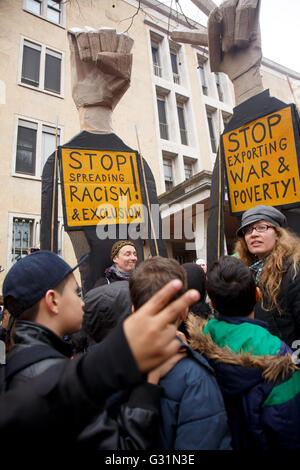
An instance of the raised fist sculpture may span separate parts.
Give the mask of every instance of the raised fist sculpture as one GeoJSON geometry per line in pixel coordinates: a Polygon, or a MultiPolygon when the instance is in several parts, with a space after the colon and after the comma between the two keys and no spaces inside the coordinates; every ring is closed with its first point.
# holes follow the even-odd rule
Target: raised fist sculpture
{"type": "MultiPolygon", "coordinates": [[[[260,66],[262,55],[259,22],[259,18],[260,0],[226,0],[218,7],[211,10],[208,20],[208,32],[207,36],[204,32],[185,32],[175,31],[171,33],[171,37],[174,41],[208,46],[209,52],[210,67],[212,72],[223,72],[227,74],[233,83],[235,94],[235,100],[237,105],[249,98],[263,91],[263,86],[260,71],[260,66]]],[[[192,0],[197,6],[202,7],[205,2],[197,0],[192,0]]],[[[213,2],[209,1],[209,7],[212,8],[213,2]]]]}
{"type": "Polygon", "coordinates": [[[114,108],[130,85],[130,80],[132,64],[132,57],[131,50],[134,42],[130,37],[124,34],[119,34],[113,29],[106,28],[94,29],[86,27],[85,29],[72,28],[68,32],[71,56],[72,95],[79,113],[81,129],[94,133],[111,133],[111,116],[114,108]]]}

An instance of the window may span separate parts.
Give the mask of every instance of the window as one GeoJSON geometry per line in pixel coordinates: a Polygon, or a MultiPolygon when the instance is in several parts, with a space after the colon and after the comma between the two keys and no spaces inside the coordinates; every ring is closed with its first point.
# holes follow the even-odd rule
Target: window
{"type": "Polygon", "coordinates": [[[166,113],[165,102],[164,98],[157,98],[158,113],[160,130],[160,138],[168,140],[168,127],[166,113]]]}
{"type": "Polygon", "coordinates": [[[188,180],[193,174],[192,164],[190,163],[185,162],[184,164],[185,180],[188,180]]]}
{"type": "Polygon", "coordinates": [[[63,2],[60,0],[23,0],[24,8],[25,10],[61,26],[63,22],[63,2]]]}
{"type": "Polygon", "coordinates": [[[163,162],[164,173],[164,177],[165,187],[166,191],[170,190],[173,186],[173,178],[172,165],[172,161],[168,159],[164,159],[163,162]]]}
{"type": "Polygon", "coordinates": [[[16,154],[15,163],[15,173],[36,177],[40,177],[45,163],[46,163],[47,159],[56,149],[56,139],[57,141],[57,146],[60,145],[60,140],[61,130],[59,127],[56,132],[56,127],[50,125],[39,121],[34,122],[19,118],[17,128],[16,154]]]}
{"type": "Polygon", "coordinates": [[[12,237],[11,260],[10,259],[11,264],[15,264],[14,263],[28,254],[27,252],[34,244],[35,220],[31,218],[25,218],[13,217],[12,237]]]}
{"type": "Polygon", "coordinates": [[[220,77],[219,73],[216,72],[215,75],[215,77],[217,89],[219,100],[223,102],[224,100],[223,92],[222,90],[220,77]]]}
{"type": "Polygon", "coordinates": [[[152,44],[151,49],[152,47],[152,52],[153,70],[155,75],[159,77],[162,77],[162,70],[160,65],[159,50],[159,46],[156,44],[152,44]]]}
{"type": "Polygon", "coordinates": [[[40,91],[45,91],[59,95],[61,95],[62,57],[62,53],[53,50],[43,45],[32,42],[24,39],[23,44],[22,64],[20,81],[21,83],[37,89],[40,91]]]}
{"type": "Polygon", "coordinates": [[[200,79],[202,87],[202,90],[204,95],[208,95],[208,89],[206,81],[205,71],[204,68],[204,64],[200,63],[198,67],[200,75],[200,79]]]}
{"type": "Polygon", "coordinates": [[[216,153],[216,143],[215,134],[213,126],[213,121],[211,116],[209,116],[207,117],[209,130],[211,144],[212,152],[215,153],[216,153]]]}
{"type": "MultiPolygon", "coordinates": [[[[8,265],[10,266],[23,257],[27,256],[29,249],[39,244],[40,234],[40,217],[35,215],[30,216],[21,214],[9,214],[9,242],[8,265]]],[[[62,256],[63,252],[63,236],[64,238],[63,221],[61,217],[58,220],[58,254],[62,256]]]]}
{"type": "Polygon", "coordinates": [[[184,108],[182,104],[177,104],[177,108],[179,125],[180,130],[181,142],[184,145],[188,145],[187,132],[185,123],[184,108]]]}
{"type": "Polygon", "coordinates": [[[173,75],[173,79],[174,83],[179,84],[180,84],[180,79],[178,67],[177,53],[175,52],[171,52],[170,55],[171,59],[171,63],[173,75]]]}

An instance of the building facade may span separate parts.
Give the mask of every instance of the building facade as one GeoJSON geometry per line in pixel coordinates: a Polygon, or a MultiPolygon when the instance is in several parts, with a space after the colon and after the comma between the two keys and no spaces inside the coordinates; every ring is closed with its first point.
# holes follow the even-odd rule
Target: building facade
{"type": "MultiPolygon", "coordinates": [[[[4,269],[0,276],[0,285],[11,265],[39,242],[41,215],[41,176],[44,163],[57,146],[66,142],[80,131],[78,112],[72,99],[69,52],[67,30],[72,27],[109,27],[128,34],[134,39],[131,86],[113,112],[113,130],[130,147],[139,150],[150,166],[156,182],[163,221],[164,231],[169,254],[182,261],[206,256],[206,227],[211,175],[217,151],[219,135],[233,111],[234,103],[232,84],[225,74],[210,73],[207,49],[173,42],[168,35],[170,31],[181,27],[198,28],[205,31],[204,27],[168,8],[157,0],[71,0],[66,2],[51,0],[1,0],[0,13],[2,29],[0,39],[0,103],[1,123],[0,138],[2,150],[0,162],[1,193],[0,264],[4,269]]],[[[264,58],[261,70],[265,89],[270,88],[270,94],[288,103],[295,102],[300,107],[300,75],[264,58]]],[[[75,256],[68,235],[64,231],[61,201],[59,207],[59,253],[71,264],[75,264],[75,256]]]]}

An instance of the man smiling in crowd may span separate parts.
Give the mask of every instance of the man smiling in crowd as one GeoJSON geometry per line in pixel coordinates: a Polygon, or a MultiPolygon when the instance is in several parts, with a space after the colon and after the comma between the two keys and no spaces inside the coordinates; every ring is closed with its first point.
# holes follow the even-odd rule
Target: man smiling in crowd
{"type": "Polygon", "coordinates": [[[111,252],[111,259],[113,264],[105,270],[104,277],[99,279],[95,285],[95,287],[100,285],[109,284],[116,281],[127,280],[129,279],[130,274],[135,268],[138,259],[136,249],[134,243],[128,240],[121,240],[113,244],[111,252]]]}

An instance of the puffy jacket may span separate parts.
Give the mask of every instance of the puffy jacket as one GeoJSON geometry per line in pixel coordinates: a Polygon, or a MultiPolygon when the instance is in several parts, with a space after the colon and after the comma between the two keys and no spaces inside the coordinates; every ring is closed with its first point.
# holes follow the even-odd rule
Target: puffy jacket
{"type": "Polygon", "coordinates": [[[66,360],[47,369],[44,373],[16,388],[7,392],[0,397],[0,427],[1,443],[6,452],[13,451],[16,455],[16,442],[19,455],[24,459],[34,442],[35,447],[48,453],[44,455],[53,455],[53,448],[57,455],[65,455],[69,457],[77,447],[77,436],[104,407],[107,399],[118,390],[127,387],[136,387],[143,383],[143,378],[138,369],[123,331],[122,325],[118,325],[103,342],[97,345],[87,354],[79,356],[72,360],[66,360]],[[20,454],[21,450],[26,450],[25,454],[20,454]]]}
{"type": "Polygon", "coordinates": [[[82,327],[85,332],[97,343],[101,341],[114,326],[126,316],[130,314],[132,304],[129,291],[128,281],[117,281],[113,283],[100,286],[90,290],[84,297],[85,306],[82,327]]]}
{"type": "MultiPolygon", "coordinates": [[[[283,340],[287,344],[292,347],[294,341],[300,339],[300,264],[298,264],[296,276],[294,278],[294,270],[292,266],[287,267],[284,275],[283,276],[277,300],[280,309],[280,313],[276,307],[271,310],[264,309],[259,301],[255,307],[255,318],[267,322],[270,332],[283,340]]],[[[264,304],[268,305],[267,299],[264,299],[264,304]]]]}
{"type": "Polygon", "coordinates": [[[300,371],[293,362],[290,354],[291,350],[278,338],[270,334],[261,322],[247,318],[238,317],[221,317],[209,320],[206,325],[198,318],[192,316],[189,320],[189,327],[193,332],[191,343],[192,347],[198,350],[207,357],[214,369],[223,394],[233,438],[233,449],[238,450],[274,450],[282,449],[291,450],[300,449],[300,371]]]}
{"type": "MultiPolygon", "coordinates": [[[[116,450],[149,449],[153,444],[158,425],[159,407],[161,388],[157,386],[144,382],[136,387],[126,389],[120,394],[110,396],[111,403],[101,413],[97,413],[91,423],[81,433],[77,441],[77,446],[86,450],[116,450]]],[[[51,355],[51,349],[60,352],[63,357],[55,358],[48,358],[40,360],[16,373],[11,379],[7,386],[8,390],[16,389],[23,385],[31,379],[40,375],[52,366],[61,367],[72,354],[72,350],[68,344],[43,325],[28,321],[16,321],[14,332],[14,338],[16,342],[8,356],[7,363],[13,357],[27,349],[37,345],[47,345],[51,355]]],[[[87,354],[91,354],[98,348],[95,344],[87,354]]]]}
{"type": "Polygon", "coordinates": [[[33,346],[48,346],[50,351],[52,349],[60,353],[62,357],[47,358],[34,363],[19,371],[12,377],[7,385],[7,389],[10,390],[15,388],[32,378],[37,376],[53,365],[58,365],[67,358],[72,357],[72,349],[70,345],[45,326],[29,321],[19,320],[15,323],[13,337],[14,345],[7,355],[7,362],[17,354],[22,354],[22,351],[33,346]]]}
{"type": "Polygon", "coordinates": [[[159,383],[162,388],[160,429],[157,446],[162,449],[207,450],[231,450],[231,437],[228,425],[226,412],[222,396],[216,380],[214,370],[200,354],[187,347],[188,356],[177,363],[173,368],[159,383]]]}

